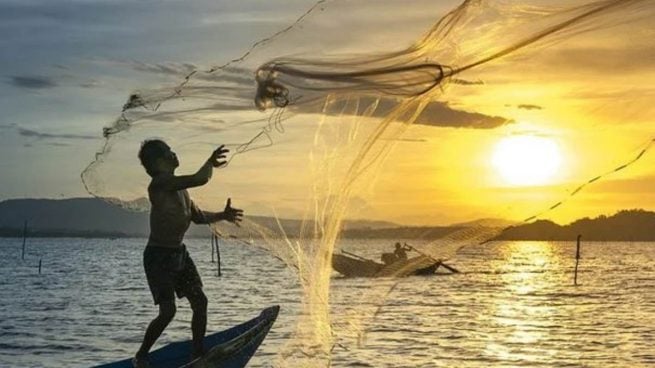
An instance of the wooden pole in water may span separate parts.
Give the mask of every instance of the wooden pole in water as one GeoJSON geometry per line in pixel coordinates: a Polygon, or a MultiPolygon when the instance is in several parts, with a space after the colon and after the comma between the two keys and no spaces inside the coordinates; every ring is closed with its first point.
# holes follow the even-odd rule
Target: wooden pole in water
{"type": "Polygon", "coordinates": [[[211,262],[213,263],[215,262],[214,257],[215,250],[214,239],[215,237],[212,233],[211,240],[211,252],[212,250],[211,257],[211,262]]]}
{"type": "Polygon", "coordinates": [[[24,223],[23,241],[22,246],[22,252],[21,259],[24,260],[25,258],[26,241],[27,233],[27,220],[25,220],[24,223]]]}
{"type": "Polygon", "coordinates": [[[574,278],[574,285],[577,286],[577,281],[578,267],[580,256],[580,245],[581,235],[578,235],[577,237],[576,252],[576,260],[574,278]]]}
{"type": "Polygon", "coordinates": [[[452,273],[459,273],[461,272],[457,269],[453,267],[446,264],[441,260],[436,259],[428,254],[425,253],[417,249],[413,246],[405,243],[407,245],[414,251],[421,255],[426,257],[436,262],[437,262],[437,267],[442,266],[447,269],[452,273]]]}
{"type": "Polygon", "coordinates": [[[41,274],[42,264],[42,259],[39,259],[39,263],[38,270],[39,274],[41,274]]]}
{"type": "Polygon", "coordinates": [[[220,250],[218,236],[214,235],[214,241],[216,245],[217,265],[217,271],[218,277],[221,277],[222,276],[221,267],[221,263],[220,250]]]}
{"type": "Polygon", "coordinates": [[[341,250],[342,253],[350,256],[355,257],[363,261],[373,262],[375,262],[371,260],[360,256],[351,252],[345,251],[346,250],[341,250]]]}

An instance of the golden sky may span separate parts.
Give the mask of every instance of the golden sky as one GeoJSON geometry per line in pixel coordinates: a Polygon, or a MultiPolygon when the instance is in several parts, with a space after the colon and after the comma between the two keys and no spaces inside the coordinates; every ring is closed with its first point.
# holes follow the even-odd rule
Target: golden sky
{"type": "MultiPolygon", "coordinates": [[[[459,76],[469,81],[482,82],[469,85],[449,84],[438,99],[455,109],[505,118],[514,122],[491,129],[477,129],[415,125],[404,134],[405,141],[398,142],[377,177],[376,184],[361,191],[352,207],[361,217],[383,219],[404,223],[430,224],[456,222],[486,217],[520,220],[542,212],[559,201],[567,200],[562,206],[541,216],[559,222],[612,213],[622,209],[639,208],[655,210],[655,164],[655,155],[651,152],[625,170],[607,176],[570,198],[570,193],[580,185],[629,161],[639,153],[655,135],[653,98],[655,77],[655,32],[649,18],[623,22],[619,19],[603,20],[597,29],[523,51],[459,76]],[[508,182],[493,160],[502,142],[515,137],[535,137],[556,148],[559,164],[552,173],[535,182],[520,184],[508,182]]],[[[534,161],[533,166],[548,165],[547,159],[534,161]]],[[[533,153],[528,146],[524,154],[528,156],[533,153]]]]}
{"type": "MultiPolygon", "coordinates": [[[[411,221],[427,223],[457,221],[479,217],[499,217],[519,220],[530,216],[569,196],[570,192],[586,181],[630,161],[655,135],[653,98],[655,77],[655,45],[652,41],[653,27],[643,21],[588,33],[533,52],[526,52],[479,71],[463,76],[470,80],[481,80],[485,84],[476,86],[450,85],[444,93],[444,98],[459,108],[512,119],[514,123],[487,130],[415,127],[409,130],[407,137],[426,139],[421,143],[401,143],[395,149],[394,156],[402,158],[404,162],[391,163],[388,170],[403,172],[402,184],[390,178],[383,180],[378,189],[387,198],[384,210],[392,213],[396,207],[412,207],[417,209],[406,218],[411,221]],[[511,137],[537,137],[558,146],[560,164],[556,171],[541,182],[519,185],[507,181],[493,164],[493,158],[501,141],[511,137]]],[[[635,164],[590,186],[556,210],[543,216],[558,222],[568,222],[578,218],[612,213],[621,209],[636,208],[655,209],[655,158],[652,151],[635,164]]],[[[531,149],[525,148],[525,154],[529,156],[531,149]]]]}

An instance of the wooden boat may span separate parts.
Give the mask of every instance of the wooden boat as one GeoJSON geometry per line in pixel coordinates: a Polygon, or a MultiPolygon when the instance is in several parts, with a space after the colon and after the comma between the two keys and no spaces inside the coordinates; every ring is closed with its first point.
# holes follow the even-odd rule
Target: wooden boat
{"type": "MultiPolygon", "coordinates": [[[[189,362],[191,351],[191,341],[175,342],[149,353],[150,367],[158,368],[244,368],[248,362],[267,335],[279,313],[279,306],[273,306],[263,310],[258,317],[223,331],[212,334],[206,336],[204,342],[207,352],[202,358],[189,362]]],[[[117,362],[101,365],[95,368],[133,368],[131,357],[117,362]]]]}
{"type": "Polygon", "coordinates": [[[342,254],[334,254],[332,261],[333,269],[346,277],[404,277],[416,275],[429,275],[434,274],[439,266],[444,264],[442,262],[433,260],[426,256],[421,255],[404,261],[398,261],[387,265],[360,257],[355,257],[342,254]]]}

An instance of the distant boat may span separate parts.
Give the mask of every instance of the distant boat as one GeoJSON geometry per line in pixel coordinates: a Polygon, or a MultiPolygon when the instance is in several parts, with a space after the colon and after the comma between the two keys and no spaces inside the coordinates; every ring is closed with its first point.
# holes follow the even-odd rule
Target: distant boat
{"type": "MultiPolygon", "coordinates": [[[[265,338],[277,317],[279,310],[278,305],[265,309],[258,317],[223,331],[205,336],[205,346],[208,350],[204,357],[189,363],[189,358],[191,354],[191,341],[172,343],[154,351],[149,354],[150,365],[154,368],[244,368],[248,362],[265,338]]],[[[95,368],[132,368],[131,357],[117,362],[101,365],[95,368]]]]}
{"type": "Polygon", "coordinates": [[[334,254],[332,260],[333,269],[346,277],[404,277],[416,275],[430,275],[434,274],[439,266],[444,264],[422,255],[403,261],[399,261],[389,264],[383,264],[361,257],[355,255],[351,256],[343,254],[334,254]]]}

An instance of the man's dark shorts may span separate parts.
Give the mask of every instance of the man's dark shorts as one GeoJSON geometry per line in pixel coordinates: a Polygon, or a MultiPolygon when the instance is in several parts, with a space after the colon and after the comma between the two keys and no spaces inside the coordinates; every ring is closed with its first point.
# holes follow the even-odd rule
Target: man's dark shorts
{"type": "Polygon", "coordinates": [[[155,304],[168,300],[174,300],[175,293],[179,298],[188,297],[202,290],[202,282],[195,265],[184,246],[177,248],[170,248],[151,246],[147,246],[144,251],[143,258],[144,266],[149,287],[152,294],[155,304]]]}

